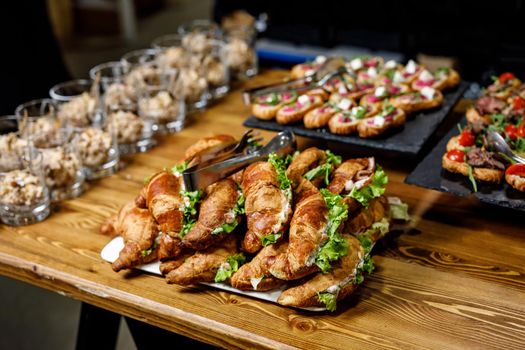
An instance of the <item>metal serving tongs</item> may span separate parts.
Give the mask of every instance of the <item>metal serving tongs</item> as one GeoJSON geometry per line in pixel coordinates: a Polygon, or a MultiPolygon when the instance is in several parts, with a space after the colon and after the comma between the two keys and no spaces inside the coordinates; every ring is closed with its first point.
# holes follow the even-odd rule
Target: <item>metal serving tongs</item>
{"type": "Polygon", "coordinates": [[[258,97],[274,93],[291,92],[303,92],[324,86],[330,79],[348,72],[345,66],[345,60],[341,57],[333,57],[327,59],[316,72],[312,75],[301,79],[293,80],[283,83],[279,83],[250,89],[243,91],[243,100],[245,104],[251,104],[258,97]]]}
{"type": "Polygon", "coordinates": [[[496,151],[501,153],[509,157],[516,162],[519,163],[525,164],[525,159],[517,154],[511,149],[509,145],[501,135],[497,132],[493,131],[489,131],[487,134],[487,140],[493,147],[496,151]]]}
{"type": "Polygon", "coordinates": [[[270,154],[274,153],[280,156],[292,153],[297,149],[295,135],[289,131],[283,131],[278,134],[274,138],[270,140],[268,144],[252,153],[220,160],[213,163],[198,164],[190,167],[182,173],[184,184],[187,191],[193,191],[206,188],[209,185],[231,175],[252,163],[267,159],[270,154]]]}

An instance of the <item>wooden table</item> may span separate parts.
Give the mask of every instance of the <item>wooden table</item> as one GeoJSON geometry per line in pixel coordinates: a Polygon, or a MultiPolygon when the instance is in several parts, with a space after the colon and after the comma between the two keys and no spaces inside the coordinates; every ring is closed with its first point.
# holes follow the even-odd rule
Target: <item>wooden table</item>
{"type": "MultiPolygon", "coordinates": [[[[166,138],[159,147],[145,154],[137,155],[128,166],[116,175],[92,184],[90,189],[80,198],[62,203],[49,219],[37,225],[17,228],[0,226],[0,273],[177,333],[226,348],[363,348],[431,348],[438,349],[461,348],[525,348],[525,233],[522,214],[504,211],[482,205],[471,199],[463,199],[407,185],[402,182],[407,173],[397,161],[383,162],[390,178],[388,194],[400,197],[410,205],[413,221],[406,230],[391,233],[375,250],[376,271],[350,299],[340,304],[336,313],[308,313],[204,287],[183,288],[167,284],[160,277],[134,271],[116,274],[98,255],[109,239],[99,234],[98,229],[103,220],[139,192],[144,178],[156,170],[177,163],[185,149],[200,137],[217,133],[230,133],[239,137],[245,129],[240,125],[250,110],[241,103],[240,92],[236,91],[195,119],[194,123],[180,133],[166,138]]],[[[266,72],[249,83],[255,85],[281,78],[284,72],[266,72]]],[[[323,143],[300,140],[301,147],[314,144],[324,147],[323,143]]],[[[268,140],[272,133],[262,132],[268,140]]]]}

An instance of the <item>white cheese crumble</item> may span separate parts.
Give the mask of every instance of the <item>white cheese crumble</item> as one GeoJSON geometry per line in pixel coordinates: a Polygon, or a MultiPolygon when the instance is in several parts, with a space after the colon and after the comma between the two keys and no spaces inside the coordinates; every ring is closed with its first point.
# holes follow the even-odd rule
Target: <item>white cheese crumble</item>
{"type": "Polygon", "coordinates": [[[309,97],[310,96],[305,95],[301,95],[300,97],[299,95],[298,102],[301,104],[308,104],[310,100],[309,97]]]}
{"type": "Polygon", "coordinates": [[[416,73],[417,69],[417,65],[415,61],[411,60],[410,59],[405,68],[405,69],[407,73],[412,74],[416,73]]]}
{"type": "Polygon", "coordinates": [[[386,92],[386,88],[384,86],[380,86],[376,88],[374,94],[377,97],[381,97],[385,96],[386,92]]]}
{"type": "Polygon", "coordinates": [[[338,103],[337,107],[343,110],[348,110],[352,103],[349,99],[345,98],[344,98],[338,103]]]}
{"type": "Polygon", "coordinates": [[[354,58],[356,59],[351,60],[350,65],[353,70],[358,70],[362,68],[363,66],[363,64],[362,59],[358,58],[354,58]]]}
{"type": "Polygon", "coordinates": [[[394,60],[390,60],[386,62],[384,66],[387,69],[391,69],[396,68],[397,64],[398,63],[394,60]]]}
{"type": "Polygon", "coordinates": [[[420,91],[423,96],[428,99],[433,99],[436,91],[435,90],[434,88],[430,87],[425,87],[420,91]]]}
{"type": "Polygon", "coordinates": [[[420,73],[419,78],[419,80],[426,82],[433,80],[433,76],[428,70],[424,70],[424,71],[420,73]]]}

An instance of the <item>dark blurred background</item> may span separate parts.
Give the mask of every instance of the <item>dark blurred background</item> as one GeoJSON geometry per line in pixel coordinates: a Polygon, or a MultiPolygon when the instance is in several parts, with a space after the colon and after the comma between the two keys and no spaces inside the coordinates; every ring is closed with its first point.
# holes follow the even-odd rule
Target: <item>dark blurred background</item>
{"type": "MultiPolygon", "coordinates": [[[[490,74],[513,71],[523,78],[525,63],[524,0],[486,1],[401,1],[397,0],[353,1],[321,0],[314,1],[224,0],[17,0],[0,2],[0,32],[2,51],[0,68],[1,82],[0,114],[10,114],[18,104],[34,98],[46,97],[51,86],[68,79],[86,77],[90,68],[99,63],[118,59],[125,53],[134,49],[146,47],[158,36],[175,32],[180,24],[195,19],[219,19],[233,10],[244,9],[256,17],[266,18],[266,30],[260,34],[257,47],[262,67],[287,67],[320,54],[378,54],[401,60],[415,58],[432,68],[441,65],[455,66],[466,80],[477,81],[490,74]]],[[[0,297],[4,306],[0,316],[0,349],[61,349],[74,347],[80,303],[64,297],[0,277],[0,297]]],[[[117,348],[128,349],[135,346],[123,324],[117,348]]]]}

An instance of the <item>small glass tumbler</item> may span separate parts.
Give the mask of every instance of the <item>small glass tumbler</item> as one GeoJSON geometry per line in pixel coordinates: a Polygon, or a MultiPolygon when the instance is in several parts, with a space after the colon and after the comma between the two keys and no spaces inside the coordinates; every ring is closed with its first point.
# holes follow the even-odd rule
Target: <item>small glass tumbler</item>
{"type": "Polygon", "coordinates": [[[144,121],[146,129],[150,129],[155,133],[176,132],[180,131],[184,127],[186,112],[184,99],[179,96],[178,98],[167,88],[174,83],[168,82],[171,80],[175,82],[177,73],[174,71],[168,74],[163,74],[161,81],[145,81],[139,92],[139,98],[138,105],[139,115],[144,121]]]}
{"type": "Polygon", "coordinates": [[[92,68],[89,72],[91,79],[95,80],[99,76],[102,94],[103,110],[107,113],[115,112],[120,110],[127,111],[136,112],[136,104],[137,100],[136,91],[131,85],[125,83],[126,70],[121,61],[113,61],[100,64],[92,68]]]}
{"type": "Polygon", "coordinates": [[[94,81],[83,79],[79,79],[58,84],[51,88],[49,92],[50,96],[54,100],[57,107],[57,117],[61,124],[61,126],[84,127],[94,122],[100,122],[103,116],[100,104],[100,84],[96,85],[94,81]]]}
{"type": "Polygon", "coordinates": [[[224,97],[229,90],[230,76],[226,56],[226,47],[224,41],[216,40],[211,40],[211,47],[210,53],[203,58],[203,66],[205,70],[206,78],[211,99],[218,99],[224,97]]]}
{"type": "Polygon", "coordinates": [[[91,80],[83,79],[78,79],[57,84],[50,89],[49,92],[50,97],[58,104],[71,101],[75,97],[79,96],[84,93],[90,93],[92,89],[93,82],[91,80]]]}
{"type": "Polygon", "coordinates": [[[4,116],[0,116],[0,135],[18,131],[18,124],[16,115],[2,115],[4,116]]]}
{"type": "Polygon", "coordinates": [[[256,38],[256,32],[253,27],[241,26],[224,31],[224,38],[226,42],[226,60],[230,69],[231,76],[239,80],[245,80],[254,76],[258,73],[258,59],[255,48],[256,38]]]}
{"type": "Polygon", "coordinates": [[[184,35],[190,33],[201,33],[205,34],[208,38],[213,39],[211,38],[217,39],[221,37],[221,32],[219,26],[215,22],[205,19],[197,19],[181,24],[178,28],[177,33],[184,35]]]}
{"type": "Polygon", "coordinates": [[[148,49],[144,49],[136,50],[129,52],[122,56],[120,61],[122,65],[125,72],[128,73],[135,67],[146,63],[150,63],[155,61],[158,51],[157,49],[150,48],[148,49]]]}
{"type": "Polygon", "coordinates": [[[50,213],[50,198],[49,193],[43,173],[42,166],[42,155],[31,147],[29,145],[23,155],[18,155],[20,159],[18,168],[8,171],[0,172],[0,221],[11,226],[17,226],[33,224],[42,221],[48,217],[50,213]]]}
{"type": "Polygon", "coordinates": [[[144,152],[156,146],[157,142],[153,136],[153,131],[150,123],[149,126],[143,119],[133,112],[129,111],[120,110],[108,113],[107,118],[113,122],[115,127],[119,153],[122,155],[127,155],[139,152],[144,152]]]}
{"type": "Polygon", "coordinates": [[[82,163],[84,173],[87,180],[94,180],[113,175],[118,169],[119,161],[120,157],[117,139],[117,133],[114,120],[107,118],[102,125],[94,125],[84,128],[76,128],[74,138],[77,153],[82,163]]]}
{"type": "Polygon", "coordinates": [[[27,139],[31,136],[36,147],[45,147],[55,137],[59,124],[56,115],[57,107],[54,101],[50,99],[37,99],[25,103],[18,106],[15,111],[17,119],[19,133],[22,138],[27,139]]]}
{"type": "MultiPolygon", "coordinates": [[[[85,176],[82,167],[82,163],[76,147],[76,138],[70,128],[60,128],[53,139],[44,146],[39,146],[35,145],[38,151],[42,153],[42,166],[46,184],[51,192],[50,197],[53,202],[57,202],[63,200],[77,197],[83,192],[85,176]]],[[[29,136],[29,143],[35,138],[42,137],[38,134],[29,136]]]]}

